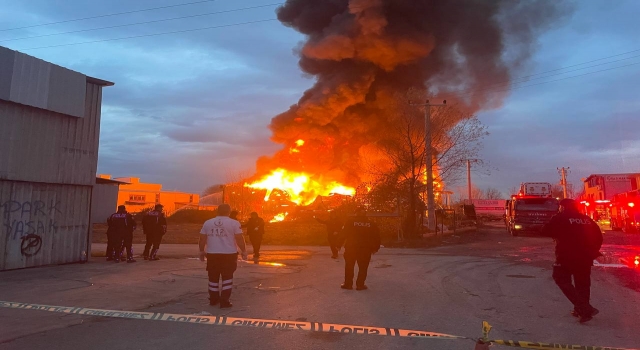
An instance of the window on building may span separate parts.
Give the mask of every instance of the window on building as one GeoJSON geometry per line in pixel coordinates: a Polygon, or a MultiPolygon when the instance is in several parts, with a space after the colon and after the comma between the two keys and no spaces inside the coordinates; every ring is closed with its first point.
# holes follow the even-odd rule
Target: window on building
{"type": "Polygon", "coordinates": [[[158,192],[155,196],[155,202],[158,203],[160,202],[160,195],[158,192]]]}
{"type": "Polygon", "coordinates": [[[189,198],[189,202],[192,203],[193,203],[193,195],[190,195],[189,198]]]}
{"type": "Polygon", "coordinates": [[[129,197],[129,201],[138,202],[145,202],[146,198],[146,196],[144,195],[130,195],[129,197]]]}

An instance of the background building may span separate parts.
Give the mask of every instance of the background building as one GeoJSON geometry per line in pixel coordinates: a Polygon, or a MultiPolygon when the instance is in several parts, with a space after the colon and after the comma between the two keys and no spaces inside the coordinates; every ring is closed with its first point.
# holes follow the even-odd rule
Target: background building
{"type": "Polygon", "coordinates": [[[14,269],[45,265],[86,261],[90,255],[91,227],[91,201],[97,166],[102,94],[102,88],[114,84],[91,77],[0,46],[0,270],[14,269]]]}
{"type": "Polygon", "coordinates": [[[163,191],[161,184],[146,183],[140,182],[140,178],[130,177],[120,177],[113,180],[123,183],[119,187],[117,205],[126,205],[128,211],[134,213],[139,212],[147,208],[151,208],[157,204],[162,204],[167,215],[171,215],[176,211],[182,209],[199,209],[199,194],[174,191],[163,191]]]}
{"type": "Polygon", "coordinates": [[[640,173],[627,173],[623,174],[593,174],[583,180],[584,184],[584,196],[583,200],[588,200],[592,201],[601,200],[611,200],[614,195],[638,189],[639,187],[640,173]]]}

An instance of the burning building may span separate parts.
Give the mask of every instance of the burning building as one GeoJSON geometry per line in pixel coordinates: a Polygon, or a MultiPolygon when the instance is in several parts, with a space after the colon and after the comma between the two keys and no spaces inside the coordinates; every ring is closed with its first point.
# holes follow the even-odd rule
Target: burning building
{"type": "Polygon", "coordinates": [[[278,20],[305,35],[307,40],[296,50],[300,57],[299,66],[304,73],[315,78],[315,84],[288,110],[273,118],[270,125],[273,141],[284,146],[277,154],[257,160],[257,174],[247,181],[250,188],[267,190],[267,196],[276,188],[287,191],[296,204],[309,204],[318,196],[333,193],[352,194],[358,185],[369,179],[360,159],[384,139],[393,121],[390,117],[395,107],[394,95],[418,88],[431,96],[445,98],[469,115],[480,110],[500,107],[513,73],[519,70],[532,52],[534,40],[538,33],[561,14],[559,2],[541,1],[518,2],[507,0],[486,1],[466,0],[450,1],[430,0],[288,0],[277,10],[278,20]],[[488,87],[502,82],[502,92],[491,91],[488,87]]]}

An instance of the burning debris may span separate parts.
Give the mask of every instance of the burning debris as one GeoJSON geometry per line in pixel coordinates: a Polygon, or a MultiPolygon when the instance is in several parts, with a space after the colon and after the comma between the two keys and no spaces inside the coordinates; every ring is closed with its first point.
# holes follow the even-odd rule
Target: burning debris
{"type": "Polygon", "coordinates": [[[466,0],[452,1],[434,0],[288,0],[277,12],[279,21],[306,35],[307,39],[298,50],[300,66],[304,73],[315,77],[316,84],[304,93],[300,100],[287,111],[273,118],[270,126],[274,141],[283,145],[283,149],[271,157],[261,157],[257,163],[257,174],[248,181],[248,187],[267,190],[266,200],[275,188],[289,192],[292,201],[298,204],[310,204],[318,196],[334,193],[353,194],[355,187],[369,179],[361,164],[361,158],[382,140],[390,126],[394,106],[393,95],[413,89],[426,89],[432,96],[442,96],[470,115],[477,110],[499,107],[506,93],[491,92],[486,87],[499,82],[508,82],[512,75],[529,57],[537,33],[558,16],[559,2],[545,0],[520,2],[505,0],[486,1],[466,0]],[[466,92],[456,97],[451,95],[462,90],[466,92]]]}

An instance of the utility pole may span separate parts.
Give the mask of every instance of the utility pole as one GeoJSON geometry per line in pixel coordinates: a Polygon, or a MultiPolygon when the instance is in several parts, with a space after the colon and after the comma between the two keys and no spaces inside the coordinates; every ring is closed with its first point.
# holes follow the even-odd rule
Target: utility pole
{"type": "Polygon", "coordinates": [[[466,160],[467,164],[467,174],[468,192],[468,196],[469,204],[472,204],[472,192],[471,173],[471,162],[477,162],[480,160],[478,159],[468,159],[466,160]]]}
{"type": "Polygon", "coordinates": [[[425,104],[415,104],[410,102],[409,104],[415,106],[425,106],[425,154],[426,178],[427,205],[428,217],[428,226],[429,230],[435,230],[435,203],[433,183],[433,159],[432,138],[431,115],[431,106],[446,106],[446,99],[440,104],[433,104],[427,99],[425,104]]]}
{"type": "Polygon", "coordinates": [[[570,168],[571,167],[563,167],[561,168],[557,168],[558,171],[561,177],[560,185],[563,187],[563,198],[567,198],[567,174],[570,168]]]}

